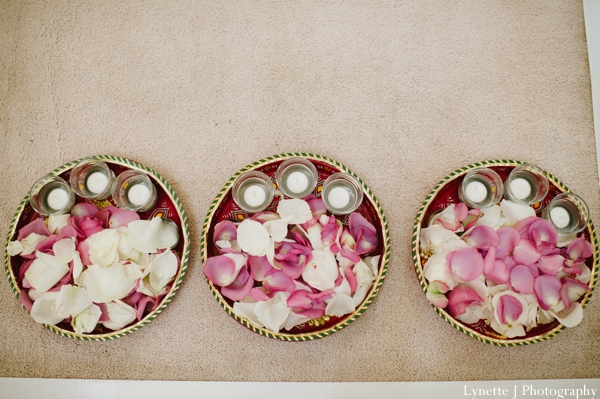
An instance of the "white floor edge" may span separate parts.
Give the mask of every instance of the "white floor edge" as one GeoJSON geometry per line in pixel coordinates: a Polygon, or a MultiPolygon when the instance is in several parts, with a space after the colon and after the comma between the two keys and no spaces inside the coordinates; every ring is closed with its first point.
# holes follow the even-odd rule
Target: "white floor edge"
{"type": "Polygon", "coordinates": [[[179,399],[196,398],[210,398],[231,399],[235,398],[254,399],[279,398],[292,399],[332,399],[375,398],[379,399],[394,398],[425,399],[437,398],[450,399],[483,399],[500,398],[509,399],[526,398],[530,399],[555,398],[559,399],[566,398],[587,399],[600,398],[600,379],[495,381],[463,382],[394,382],[372,383],[293,383],[224,382],[130,381],[97,380],[35,379],[25,379],[5,378],[0,380],[0,398],[50,398],[73,399],[78,398],[97,399],[129,399],[133,398],[156,399],[175,397],[179,399]]]}
{"type": "Polygon", "coordinates": [[[583,0],[586,33],[591,80],[593,109],[597,155],[597,159],[600,177],[600,0],[583,0]]]}

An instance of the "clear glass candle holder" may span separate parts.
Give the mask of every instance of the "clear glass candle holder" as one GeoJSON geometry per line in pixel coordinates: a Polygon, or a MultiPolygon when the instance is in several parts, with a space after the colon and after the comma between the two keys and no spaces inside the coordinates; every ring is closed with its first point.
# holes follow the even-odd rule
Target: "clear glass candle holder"
{"type": "Polygon", "coordinates": [[[362,202],[363,198],[363,192],[360,182],[354,177],[346,173],[339,172],[329,176],[324,183],[322,189],[322,198],[326,207],[331,213],[341,215],[350,213],[356,210],[362,202]]]}
{"type": "Polygon", "coordinates": [[[589,222],[589,210],[587,205],[581,197],[572,193],[562,193],[553,198],[551,202],[546,206],[542,213],[542,217],[552,222],[560,234],[575,234],[585,229],[589,222]]]}
{"type": "Polygon", "coordinates": [[[318,178],[317,170],[311,161],[305,158],[297,157],[286,160],[281,163],[276,173],[276,179],[278,187],[285,196],[292,198],[302,198],[312,193],[316,186],[318,178]]]}
{"type": "Polygon", "coordinates": [[[70,181],[71,187],[76,194],[81,197],[101,200],[110,196],[112,191],[112,186],[115,179],[115,174],[109,168],[105,162],[92,158],[84,158],[71,170],[70,181]]]}
{"type": "Polygon", "coordinates": [[[496,204],[503,198],[503,182],[497,173],[491,169],[487,168],[478,168],[472,170],[466,174],[459,189],[459,197],[469,208],[486,208],[496,204]]]}
{"type": "Polygon", "coordinates": [[[134,170],[128,170],[118,175],[114,183],[113,188],[112,195],[115,202],[118,207],[129,210],[143,212],[152,208],[156,202],[157,196],[157,192],[155,187],[148,176],[142,172],[134,170]]]}
{"type": "Polygon", "coordinates": [[[235,181],[232,188],[232,195],[235,202],[240,208],[248,212],[253,213],[259,212],[267,208],[273,200],[274,194],[273,182],[265,173],[257,171],[249,171],[239,176],[235,181]]]}
{"type": "Polygon", "coordinates": [[[36,181],[32,187],[29,194],[29,203],[36,212],[42,216],[48,216],[64,214],[69,212],[75,204],[76,197],[70,186],[65,180],[58,176],[47,175],[36,181]]]}
{"type": "Polygon", "coordinates": [[[504,183],[504,196],[509,200],[513,202],[528,205],[533,205],[543,200],[547,195],[549,188],[549,183],[546,173],[538,167],[531,165],[522,165],[514,168],[504,183]]]}

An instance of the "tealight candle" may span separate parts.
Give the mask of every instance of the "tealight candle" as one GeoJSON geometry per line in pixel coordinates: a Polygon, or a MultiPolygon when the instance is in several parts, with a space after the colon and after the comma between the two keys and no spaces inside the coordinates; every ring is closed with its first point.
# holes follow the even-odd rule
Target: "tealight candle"
{"type": "Polygon", "coordinates": [[[266,193],[264,189],[260,186],[255,184],[250,186],[245,190],[244,195],[244,200],[249,206],[253,207],[257,207],[263,204],[266,198],[266,193]]]}
{"type": "Polygon", "coordinates": [[[478,181],[473,181],[467,185],[465,190],[465,194],[471,202],[475,203],[479,203],[485,200],[488,194],[488,190],[484,184],[478,181]]]}
{"type": "Polygon", "coordinates": [[[295,171],[288,176],[286,181],[287,187],[291,192],[296,194],[304,192],[308,187],[309,182],[307,177],[303,172],[295,171]]]}
{"type": "Polygon", "coordinates": [[[91,192],[97,194],[103,192],[106,188],[109,182],[107,176],[101,172],[95,172],[90,174],[86,181],[86,188],[91,192]]]}
{"type": "Polygon", "coordinates": [[[69,201],[69,195],[65,189],[59,188],[53,188],[49,193],[46,199],[48,205],[51,209],[56,210],[61,210],[66,207],[69,201]]]}
{"type": "Polygon", "coordinates": [[[564,207],[560,206],[555,206],[557,207],[552,208],[550,212],[550,218],[553,224],[558,228],[562,229],[568,226],[571,222],[571,218],[568,211],[564,207]]]}
{"type": "Polygon", "coordinates": [[[141,206],[147,203],[150,198],[151,194],[149,188],[142,184],[135,184],[128,190],[127,195],[128,200],[133,204],[137,206],[141,206]]]}
{"type": "Polygon", "coordinates": [[[511,192],[514,196],[516,198],[521,200],[527,198],[531,193],[531,185],[526,179],[522,178],[516,178],[510,182],[510,188],[511,192]]]}
{"type": "Polygon", "coordinates": [[[328,194],[327,198],[330,205],[335,208],[342,209],[346,207],[350,201],[350,196],[347,190],[342,187],[334,187],[328,194]]]}

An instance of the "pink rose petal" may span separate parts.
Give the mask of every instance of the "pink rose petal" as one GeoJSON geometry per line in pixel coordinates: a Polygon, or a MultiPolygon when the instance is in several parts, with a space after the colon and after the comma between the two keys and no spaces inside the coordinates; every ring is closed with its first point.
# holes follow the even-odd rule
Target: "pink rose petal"
{"type": "Polygon", "coordinates": [[[547,256],[541,256],[537,264],[539,269],[542,273],[551,275],[556,276],[558,272],[562,269],[564,262],[564,258],[560,255],[551,255],[547,256]]]}
{"type": "Polygon", "coordinates": [[[267,301],[273,297],[268,295],[267,295],[263,289],[259,287],[255,287],[250,290],[250,294],[252,298],[255,302],[266,301],[267,301]]]}
{"type": "Polygon", "coordinates": [[[514,290],[523,294],[532,294],[534,291],[534,277],[531,272],[528,266],[520,265],[516,265],[510,272],[510,284],[514,290]]]}
{"type": "Polygon", "coordinates": [[[506,226],[499,229],[497,233],[499,240],[498,246],[502,246],[506,248],[510,254],[519,243],[521,238],[521,237],[517,229],[513,227],[506,226]]]}
{"type": "Polygon", "coordinates": [[[99,210],[97,206],[89,203],[78,203],[72,208],[70,212],[72,216],[81,217],[87,216],[90,217],[94,216],[99,210]]]}
{"type": "Polygon", "coordinates": [[[44,218],[37,218],[31,222],[20,229],[18,233],[17,240],[20,241],[25,238],[29,236],[32,232],[40,235],[49,236],[51,235],[51,233],[44,223],[44,218]]]}
{"type": "Polygon", "coordinates": [[[82,264],[88,266],[92,264],[91,260],[89,258],[89,242],[85,241],[80,241],[77,245],[76,249],[79,253],[81,258],[82,264]]]}
{"type": "Polygon", "coordinates": [[[234,280],[233,276],[236,270],[235,263],[229,258],[223,255],[214,256],[207,259],[203,266],[203,270],[206,277],[215,285],[224,286],[231,284],[234,280]]]}
{"type": "Polygon", "coordinates": [[[518,231],[521,238],[524,238],[528,239],[529,237],[529,227],[535,222],[539,220],[541,220],[541,218],[535,216],[531,216],[521,220],[514,225],[514,228],[518,231]]]}
{"type": "Polygon", "coordinates": [[[301,310],[307,310],[313,307],[313,302],[308,296],[309,292],[302,290],[298,290],[293,292],[287,300],[287,306],[296,312],[296,311],[301,310]]]}
{"type": "Polygon", "coordinates": [[[241,269],[241,270],[233,283],[228,285],[221,288],[221,294],[226,297],[234,301],[240,301],[250,294],[250,292],[254,285],[254,281],[247,269],[247,266],[241,269]]]}
{"type": "Polygon", "coordinates": [[[352,296],[355,292],[357,287],[357,281],[356,277],[354,273],[351,269],[350,267],[346,267],[344,271],[344,274],[350,286],[352,296]]]}
{"type": "Polygon", "coordinates": [[[497,251],[496,247],[491,247],[487,252],[484,259],[484,269],[483,273],[485,274],[489,274],[493,271],[496,258],[496,255],[497,251]]]}
{"type": "Polygon", "coordinates": [[[507,282],[509,278],[509,270],[507,266],[503,261],[499,260],[495,260],[493,269],[491,273],[484,274],[485,278],[497,284],[503,284],[507,282]]]}
{"type": "Polygon", "coordinates": [[[543,219],[539,219],[530,224],[528,231],[530,239],[534,242],[537,248],[541,248],[544,244],[552,248],[555,248],[558,241],[558,237],[556,229],[552,223],[548,220],[543,219]]]}
{"type": "Polygon", "coordinates": [[[447,260],[448,266],[453,278],[458,281],[465,281],[465,282],[474,280],[482,274],[484,269],[484,261],[482,255],[475,248],[465,247],[466,248],[461,248],[454,252],[449,253],[447,256],[447,260]]]}
{"type": "Polygon", "coordinates": [[[543,310],[549,310],[555,307],[561,301],[560,292],[562,284],[555,276],[547,275],[541,275],[534,280],[534,290],[538,303],[543,310]]]}
{"type": "Polygon", "coordinates": [[[524,309],[522,303],[518,299],[511,295],[502,295],[499,299],[496,311],[499,317],[501,323],[505,325],[510,325],[520,317],[524,309]]]}
{"type": "Polygon", "coordinates": [[[575,260],[581,260],[586,259],[593,255],[593,248],[591,244],[585,240],[583,236],[581,236],[571,242],[567,248],[566,252],[570,259],[575,260]]]}
{"type": "Polygon", "coordinates": [[[295,285],[293,280],[286,274],[283,271],[274,269],[267,274],[263,282],[263,286],[268,290],[272,292],[282,291],[286,291],[291,293],[295,291],[295,285]]]}
{"type": "Polygon", "coordinates": [[[478,249],[482,249],[486,250],[493,246],[498,245],[499,241],[498,235],[492,228],[485,225],[480,225],[475,227],[467,233],[467,237],[465,238],[465,242],[470,246],[478,249]]]}
{"type": "Polygon", "coordinates": [[[536,248],[534,244],[530,241],[526,239],[521,239],[518,245],[514,248],[513,253],[513,259],[516,264],[526,265],[527,266],[536,263],[540,259],[541,255],[536,248]]]}
{"type": "Polygon", "coordinates": [[[571,308],[572,304],[585,294],[590,289],[588,285],[576,280],[569,278],[565,278],[562,287],[560,291],[560,295],[567,308],[571,308]]]}
{"type": "Polygon", "coordinates": [[[448,298],[444,294],[448,292],[449,288],[445,283],[438,281],[433,280],[429,285],[426,294],[427,299],[435,306],[442,309],[446,308],[448,305],[448,298]]]}
{"type": "Polygon", "coordinates": [[[269,262],[265,255],[260,257],[254,256],[249,256],[249,261],[251,273],[252,278],[257,281],[264,281],[265,277],[270,271],[274,270],[273,266],[269,262]]]}
{"type": "Polygon", "coordinates": [[[225,241],[231,241],[237,239],[237,227],[232,221],[224,220],[215,225],[213,236],[213,242],[224,240],[225,241]]]}
{"type": "Polygon", "coordinates": [[[350,232],[356,243],[354,250],[358,255],[364,255],[374,250],[378,243],[377,231],[373,225],[369,222],[358,212],[354,212],[349,216],[348,221],[350,232]]]}
{"type": "Polygon", "coordinates": [[[447,309],[449,314],[453,317],[457,316],[461,314],[465,313],[467,307],[474,303],[481,303],[482,299],[479,295],[473,288],[465,286],[458,286],[451,291],[447,296],[448,300],[448,305],[447,309]]]}

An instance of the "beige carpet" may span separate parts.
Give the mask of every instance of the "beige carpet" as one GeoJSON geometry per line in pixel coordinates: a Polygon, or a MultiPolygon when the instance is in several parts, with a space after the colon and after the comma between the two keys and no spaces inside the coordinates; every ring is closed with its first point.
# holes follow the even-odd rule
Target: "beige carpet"
{"type": "Polygon", "coordinates": [[[600,204],[582,1],[309,1],[240,1],[90,2],[69,1],[33,2],[0,0],[0,132],[1,178],[0,229],[4,236],[16,208],[36,179],[68,161],[92,154],[116,154],[152,167],[168,179],[182,198],[191,222],[193,238],[190,268],[182,288],[165,312],[142,330],[113,342],[89,343],[63,338],[36,324],[16,301],[6,281],[0,283],[0,376],[123,379],[277,381],[389,381],[577,378],[600,377],[600,298],[593,297],[581,325],[546,342],[522,348],[498,348],[482,344],[450,327],[429,306],[414,274],[410,251],[412,222],[425,196],[444,175],[468,163],[501,157],[529,161],[551,172],[588,201],[594,220],[600,217],[600,204]],[[314,342],[286,343],[266,339],[241,327],[216,304],[205,283],[199,259],[200,228],[209,204],[230,176],[248,163],[269,155],[289,151],[318,152],[342,162],[361,176],[375,192],[388,216],[392,235],[392,255],[387,278],[378,298],[358,321],[332,336],[314,342]]]}

